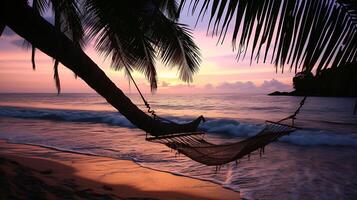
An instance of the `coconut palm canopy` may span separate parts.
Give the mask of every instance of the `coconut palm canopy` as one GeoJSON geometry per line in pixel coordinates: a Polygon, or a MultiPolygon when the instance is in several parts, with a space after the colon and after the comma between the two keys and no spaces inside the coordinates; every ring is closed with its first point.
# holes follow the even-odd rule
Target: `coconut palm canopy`
{"type": "MultiPolygon", "coordinates": [[[[283,69],[286,64],[291,69],[306,71],[311,71],[315,69],[317,73],[326,68],[356,61],[357,45],[356,31],[357,27],[357,4],[351,0],[320,0],[316,1],[304,0],[200,0],[135,0],[110,1],[96,0],[33,0],[30,4],[35,11],[44,16],[51,9],[54,16],[54,26],[68,37],[77,45],[83,47],[89,41],[94,40],[97,50],[105,56],[110,56],[114,69],[123,69],[127,72],[134,70],[142,71],[150,82],[152,90],[157,89],[157,73],[155,67],[155,61],[160,58],[166,65],[178,67],[179,76],[183,81],[192,82],[192,76],[197,70],[200,62],[199,49],[194,43],[190,35],[190,30],[184,25],[178,23],[179,14],[185,5],[194,14],[198,14],[197,21],[206,17],[209,21],[208,31],[212,34],[218,36],[218,42],[224,41],[228,32],[232,35],[232,49],[237,51],[237,59],[243,59],[248,51],[251,62],[255,61],[270,62],[283,69]]],[[[57,68],[59,63],[56,59],[54,68],[56,85],[60,91],[59,77],[57,68]]],[[[32,62],[35,69],[35,45],[32,49],[32,62]]]]}

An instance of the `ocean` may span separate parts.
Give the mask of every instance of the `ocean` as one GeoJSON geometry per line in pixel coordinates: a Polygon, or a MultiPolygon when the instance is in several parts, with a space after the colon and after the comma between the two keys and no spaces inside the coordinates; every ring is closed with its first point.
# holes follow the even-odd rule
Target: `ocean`
{"type": "MultiPolygon", "coordinates": [[[[61,150],[85,154],[105,156],[113,158],[131,160],[144,167],[213,182],[239,192],[244,199],[357,199],[357,115],[353,115],[355,98],[334,98],[308,97],[295,123],[301,129],[267,146],[263,156],[256,155],[241,160],[238,164],[232,163],[222,166],[218,172],[215,167],[208,167],[193,161],[182,155],[177,155],[165,146],[145,141],[145,133],[134,126],[97,94],[18,94],[0,94],[0,138],[12,143],[31,144],[55,148],[61,150]]],[[[179,122],[187,122],[202,114],[208,121],[200,125],[200,129],[209,133],[204,137],[215,143],[235,142],[257,134],[264,126],[265,120],[276,121],[292,114],[302,98],[285,96],[270,96],[263,94],[169,94],[146,94],[150,104],[160,116],[179,122]]],[[[141,109],[146,110],[139,96],[135,94],[128,95],[141,109]]]]}

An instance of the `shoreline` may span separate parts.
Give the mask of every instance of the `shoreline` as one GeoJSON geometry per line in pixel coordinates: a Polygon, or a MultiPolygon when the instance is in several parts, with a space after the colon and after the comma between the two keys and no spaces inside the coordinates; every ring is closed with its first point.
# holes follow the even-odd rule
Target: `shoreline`
{"type": "MultiPolygon", "coordinates": [[[[42,147],[35,145],[16,144],[10,143],[4,140],[0,140],[0,175],[6,176],[3,180],[12,182],[11,187],[13,187],[13,178],[19,175],[19,171],[26,171],[24,177],[30,179],[34,182],[24,187],[36,188],[40,187],[43,195],[57,199],[64,198],[60,195],[73,195],[70,197],[82,198],[103,199],[124,199],[128,198],[153,199],[240,199],[239,193],[225,188],[217,184],[207,181],[176,175],[166,172],[158,171],[143,167],[132,161],[126,160],[121,160],[94,155],[88,155],[62,151],[49,147],[42,147]],[[67,192],[58,193],[59,189],[67,192]]],[[[23,192],[15,195],[28,195],[23,192]]],[[[12,191],[16,191],[16,188],[8,188],[12,191]]],[[[2,191],[3,194],[11,195],[2,191]]]]}
{"type": "MultiPolygon", "coordinates": [[[[168,171],[152,168],[141,164],[134,161],[135,160],[124,159],[120,159],[108,156],[88,153],[80,152],[53,147],[39,144],[23,143],[18,143],[9,141],[5,139],[0,139],[0,145],[4,142],[8,144],[20,145],[24,145],[29,146],[38,147],[51,150],[52,151],[56,151],[65,153],[83,155],[88,156],[92,156],[102,158],[107,158],[117,160],[128,161],[133,163],[139,166],[140,167],[158,172],[166,173],[170,174],[174,176],[185,177],[191,179],[195,179],[195,180],[207,182],[212,183],[221,187],[237,193],[241,193],[237,190],[235,190],[229,187],[227,187],[211,180],[201,179],[196,177],[192,177],[185,175],[168,171]]],[[[1,146],[0,148],[0,159],[1,157],[1,146]]],[[[211,166],[206,166],[209,167],[211,166]]]]}

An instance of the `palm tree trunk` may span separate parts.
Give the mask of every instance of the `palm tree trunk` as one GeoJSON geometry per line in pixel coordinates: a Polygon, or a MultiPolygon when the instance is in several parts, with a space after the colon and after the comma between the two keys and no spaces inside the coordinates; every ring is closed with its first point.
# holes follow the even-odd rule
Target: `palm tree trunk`
{"type": "Polygon", "coordinates": [[[24,0],[4,0],[0,8],[0,22],[8,26],[19,35],[31,43],[36,47],[48,55],[60,61],[65,66],[71,70],[82,79],[99,94],[103,97],[132,123],[141,129],[154,135],[159,135],[164,132],[167,133],[195,131],[202,118],[199,118],[190,123],[181,125],[161,122],[152,118],[137,107],[106,75],[84,52],[81,48],[73,44],[71,40],[67,38],[64,34],[55,29],[51,24],[38,14],[34,12],[32,8],[28,6],[24,0]]]}

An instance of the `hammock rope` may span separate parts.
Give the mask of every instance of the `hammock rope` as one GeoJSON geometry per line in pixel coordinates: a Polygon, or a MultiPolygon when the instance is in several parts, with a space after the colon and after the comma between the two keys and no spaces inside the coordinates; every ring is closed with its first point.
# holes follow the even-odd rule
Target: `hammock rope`
{"type": "Polygon", "coordinates": [[[147,112],[152,115],[153,119],[158,119],[162,121],[165,121],[170,123],[177,124],[177,123],[171,120],[164,118],[161,117],[157,115],[155,110],[151,108],[150,104],[148,102],[145,98],[138,86],[136,82],[130,72],[128,71],[127,73],[129,77],[134,84],[134,85],[138,92],[143,102],[147,109],[147,112]]]}
{"type": "Polygon", "coordinates": [[[308,96],[304,96],[304,97],[301,101],[298,108],[296,110],[293,114],[289,116],[278,121],[279,123],[290,119],[292,120],[292,125],[294,125],[294,121],[295,121],[297,115],[299,114],[300,110],[305,103],[305,101],[307,97],[308,96]]]}
{"type": "Polygon", "coordinates": [[[147,108],[148,109],[147,112],[151,114],[155,120],[157,117],[157,116],[155,112],[155,110],[151,109],[150,105],[145,98],[142,93],[134,79],[131,74],[130,71],[127,71],[127,73],[129,77],[134,84],[134,85],[136,88],[141,98],[144,103],[144,104],[147,108]]]}

